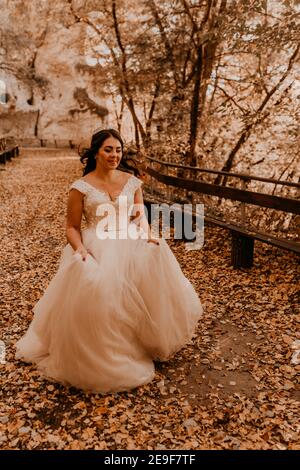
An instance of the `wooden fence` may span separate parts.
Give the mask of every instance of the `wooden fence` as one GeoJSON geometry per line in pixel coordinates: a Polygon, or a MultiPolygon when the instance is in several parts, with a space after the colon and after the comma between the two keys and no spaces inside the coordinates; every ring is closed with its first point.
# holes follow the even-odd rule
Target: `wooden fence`
{"type": "Polygon", "coordinates": [[[276,187],[280,185],[296,189],[296,194],[300,189],[300,183],[290,182],[237,173],[231,173],[165,162],[161,160],[147,157],[148,165],[146,172],[150,175],[149,196],[145,203],[164,201],[171,203],[176,199],[176,189],[188,191],[184,202],[193,202],[193,194],[203,194],[240,202],[241,206],[241,214],[240,223],[232,223],[215,217],[205,216],[206,222],[229,229],[232,235],[232,264],[236,267],[251,267],[253,263],[254,241],[256,239],[300,254],[300,245],[297,241],[280,239],[268,233],[247,228],[245,223],[246,215],[246,204],[272,209],[299,215],[300,211],[300,199],[246,190],[246,183],[253,181],[271,183],[276,187]],[[215,175],[224,183],[219,185],[203,181],[203,175],[215,175]],[[241,188],[231,187],[225,184],[232,178],[240,182],[241,188]]]}

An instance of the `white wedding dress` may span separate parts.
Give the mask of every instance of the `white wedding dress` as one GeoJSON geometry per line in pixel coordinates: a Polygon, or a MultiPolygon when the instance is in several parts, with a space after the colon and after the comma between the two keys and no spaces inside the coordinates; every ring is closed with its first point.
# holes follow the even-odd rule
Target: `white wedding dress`
{"type": "MultiPolygon", "coordinates": [[[[126,199],[129,205],[133,203],[135,191],[143,183],[131,174],[119,196],[113,201],[106,192],[94,187],[82,179],[77,180],[70,186],[84,194],[84,215],[87,225],[82,231],[83,243],[90,253],[84,262],[68,243],[63,249],[58,270],[40,299],[33,308],[34,317],[26,333],[16,344],[16,358],[35,364],[44,376],[66,385],[72,385],[83,390],[102,393],[129,390],[152,380],[155,373],[153,360],[166,360],[183,346],[191,337],[202,314],[202,306],[193,286],[184,275],[173,253],[164,239],[160,239],[160,246],[153,244],[142,238],[137,239],[120,237],[101,239],[96,229],[99,221],[99,207],[112,207],[118,212],[120,208],[120,201],[126,199]]],[[[115,226],[115,234],[124,229],[115,226]]]]}

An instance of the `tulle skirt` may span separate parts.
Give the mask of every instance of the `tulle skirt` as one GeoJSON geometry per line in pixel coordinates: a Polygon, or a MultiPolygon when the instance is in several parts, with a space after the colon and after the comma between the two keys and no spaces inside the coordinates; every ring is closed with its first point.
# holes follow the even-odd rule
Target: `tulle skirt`
{"type": "Polygon", "coordinates": [[[152,381],[155,372],[153,360],[165,361],[191,339],[198,321],[202,314],[202,306],[193,286],[184,275],[173,253],[163,238],[158,246],[143,239],[111,239],[99,240],[94,229],[89,228],[82,231],[83,243],[90,253],[84,262],[68,243],[63,249],[58,270],[40,299],[33,308],[34,317],[26,333],[16,344],[16,358],[35,364],[47,378],[88,391],[102,393],[129,390],[152,381]]]}

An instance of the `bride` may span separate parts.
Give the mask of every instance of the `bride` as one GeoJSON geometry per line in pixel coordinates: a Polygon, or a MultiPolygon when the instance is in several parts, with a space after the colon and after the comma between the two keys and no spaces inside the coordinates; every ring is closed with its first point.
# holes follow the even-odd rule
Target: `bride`
{"type": "Polygon", "coordinates": [[[202,306],[193,286],[184,275],[173,253],[164,239],[154,239],[144,213],[142,181],[129,171],[139,174],[136,168],[131,168],[123,157],[123,141],[118,132],[112,129],[98,131],[93,135],[90,148],[83,153],[80,160],[84,165],[83,176],[71,184],[68,199],[66,232],[68,244],[63,248],[58,269],[41,298],[33,308],[34,317],[26,333],[16,344],[16,358],[35,364],[44,376],[52,380],[88,391],[103,393],[129,390],[152,381],[155,373],[153,360],[165,361],[183,346],[191,337],[202,314],[202,306]],[[82,229],[82,214],[87,227],[82,229]]]}

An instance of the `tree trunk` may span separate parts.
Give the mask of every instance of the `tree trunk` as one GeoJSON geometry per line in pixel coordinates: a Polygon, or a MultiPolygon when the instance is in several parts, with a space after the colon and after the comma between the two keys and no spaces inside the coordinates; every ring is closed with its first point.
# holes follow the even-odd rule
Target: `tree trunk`
{"type": "Polygon", "coordinates": [[[146,139],[144,143],[146,148],[149,145],[151,141],[151,126],[154,113],[156,104],[156,101],[159,95],[160,87],[160,80],[158,77],[156,83],[154,93],[148,117],[146,123],[146,139]]]}
{"type": "Polygon", "coordinates": [[[40,110],[38,110],[37,115],[37,117],[35,125],[34,133],[35,137],[38,137],[38,127],[40,115],[40,110]]]}
{"type": "Polygon", "coordinates": [[[192,101],[190,119],[190,135],[189,146],[188,163],[192,166],[196,166],[197,160],[195,154],[196,138],[197,140],[198,122],[199,98],[201,85],[202,63],[202,46],[200,46],[197,51],[197,56],[194,87],[192,101]]]}

